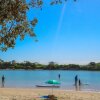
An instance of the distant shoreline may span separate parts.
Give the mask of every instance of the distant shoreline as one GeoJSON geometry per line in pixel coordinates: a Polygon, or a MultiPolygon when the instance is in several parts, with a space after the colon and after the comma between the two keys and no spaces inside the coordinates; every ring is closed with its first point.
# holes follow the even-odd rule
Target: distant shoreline
{"type": "Polygon", "coordinates": [[[60,71],[58,70],[62,71],[60,70],[65,71],[94,71],[92,72],[96,71],[100,72],[100,70],[83,70],[79,69],[81,70],[71,69],[51,69],[53,70],[47,69],[0,69],[1,70],[20,70],[33,71],[60,71]]]}
{"type": "Polygon", "coordinates": [[[81,71],[79,70],[85,71],[83,70],[88,71],[100,71],[100,63],[98,62],[99,63],[94,62],[90,62],[90,63],[86,65],[72,64],[56,64],[58,63],[51,61],[53,62],[49,62],[49,63],[45,65],[46,64],[41,64],[37,62],[32,62],[28,61],[22,62],[19,63],[14,60],[12,62],[8,61],[10,62],[6,62],[2,60],[1,59],[0,65],[0,69],[10,69],[14,70],[17,69],[32,70],[66,70],[71,71],[69,70],[73,70],[77,71],[75,70],[79,71],[77,70],[81,71]]]}

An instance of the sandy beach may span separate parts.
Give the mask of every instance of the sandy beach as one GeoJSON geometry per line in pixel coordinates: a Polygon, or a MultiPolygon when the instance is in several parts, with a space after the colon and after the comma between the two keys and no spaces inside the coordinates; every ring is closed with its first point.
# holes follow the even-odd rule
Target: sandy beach
{"type": "MultiPolygon", "coordinates": [[[[47,96],[45,95],[51,94],[51,89],[39,89],[41,88],[33,89],[28,89],[24,88],[26,89],[12,88],[0,88],[0,100],[45,100],[40,97],[45,96],[47,96]]],[[[58,100],[100,100],[100,92],[94,92],[78,91],[72,91],[62,90],[58,90],[54,89],[53,95],[54,93],[58,98],[58,100]]]]}

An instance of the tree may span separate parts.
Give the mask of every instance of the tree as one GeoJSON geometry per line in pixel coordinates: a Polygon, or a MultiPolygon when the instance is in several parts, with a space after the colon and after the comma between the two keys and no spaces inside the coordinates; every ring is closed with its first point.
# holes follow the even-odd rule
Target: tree
{"type": "Polygon", "coordinates": [[[88,66],[90,68],[88,69],[94,70],[96,67],[96,63],[94,62],[90,62],[88,66]]]}
{"type": "Polygon", "coordinates": [[[96,64],[95,62],[90,62],[89,65],[93,67],[97,65],[96,64]]]}
{"type": "Polygon", "coordinates": [[[80,69],[80,65],[73,64],[69,64],[68,66],[68,70],[69,69],[77,70],[80,69]]]}
{"type": "Polygon", "coordinates": [[[12,60],[11,63],[12,64],[14,65],[15,63],[16,65],[16,61],[14,60],[12,60]]]}
{"type": "Polygon", "coordinates": [[[56,63],[52,61],[51,62],[50,61],[47,67],[47,68],[51,70],[55,68],[56,63]]]}
{"type": "Polygon", "coordinates": [[[1,58],[0,61],[0,63],[3,63],[4,62],[1,58]]]}
{"type": "MultiPolygon", "coordinates": [[[[43,0],[30,0],[29,2],[25,2],[28,0],[0,0],[0,50],[5,51],[9,48],[14,48],[14,47],[16,43],[16,40],[19,36],[22,41],[27,34],[31,36],[31,37],[35,37],[36,35],[34,31],[34,28],[38,21],[37,18],[35,18],[32,20],[28,20],[27,11],[29,11],[31,7],[36,8],[42,8],[43,2],[44,4],[43,0]]],[[[58,4],[62,3],[63,2],[68,0],[52,0],[50,3],[51,5],[58,4]]],[[[75,1],[77,0],[72,0],[75,1]]]]}

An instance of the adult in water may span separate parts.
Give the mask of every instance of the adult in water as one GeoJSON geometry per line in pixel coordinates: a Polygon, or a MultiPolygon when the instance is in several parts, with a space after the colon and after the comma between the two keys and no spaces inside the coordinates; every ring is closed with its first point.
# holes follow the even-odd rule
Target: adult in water
{"type": "Polygon", "coordinates": [[[79,90],[81,90],[81,86],[82,84],[80,78],[79,80],[79,90]]]}
{"type": "Polygon", "coordinates": [[[2,87],[4,87],[5,82],[5,78],[3,74],[2,79],[2,87]]]}
{"type": "Polygon", "coordinates": [[[77,91],[78,88],[78,76],[76,74],[75,79],[75,87],[77,91]]]}
{"type": "Polygon", "coordinates": [[[58,75],[59,81],[61,76],[59,73],[58,75]]]}
{"type": "Polygon", "coordinates": [[[78,80],[78,76],[76,74],[75,79],[75,87],[77,84],[78,80]]]}

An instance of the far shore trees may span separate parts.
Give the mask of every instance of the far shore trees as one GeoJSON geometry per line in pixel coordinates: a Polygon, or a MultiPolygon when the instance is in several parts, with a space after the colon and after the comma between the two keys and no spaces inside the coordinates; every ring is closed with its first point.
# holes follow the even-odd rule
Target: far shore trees
{"type": "Polygon", "coordinates": [[[47,64],[41,64],[37,62],[23,61],[25,62],[17,62],[16,60],[16,63],[14,59],[13,61],[15,62],[13,64],[12,61],[7,61],[9,62],[5,61],[2,61],[4,60],[0,59],[0,69],[14,69],[12,70],[18,69],[33,70],[83,70],[87,71],[85,70],[89,71],[87,70],[94,71],[100,71],[100,63],[90,62],[90,63],[86,65],[72,64],[58,64],[52,61],[47,64]]]}

